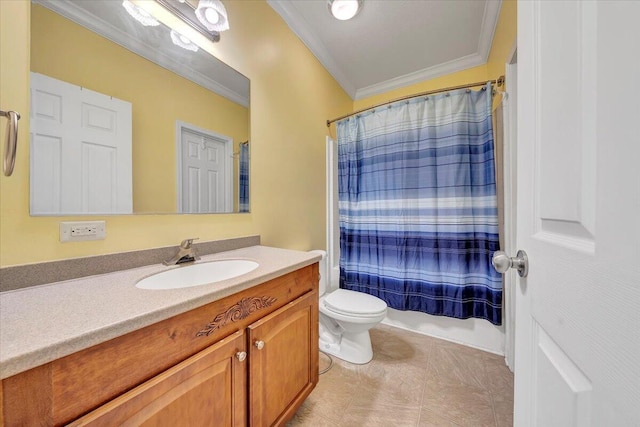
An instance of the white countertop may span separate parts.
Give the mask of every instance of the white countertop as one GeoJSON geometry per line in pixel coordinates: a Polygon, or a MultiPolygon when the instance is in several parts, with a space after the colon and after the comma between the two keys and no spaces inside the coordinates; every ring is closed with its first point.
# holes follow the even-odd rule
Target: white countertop
{"type": "Polygon", "coordinates": [[[314,253],[259,246],[253,246],[236,250],[203,256],[199,262],[227,259],[244,259],[256,261],[260,264],[258,268],[241,276],[207,285],[172,290],[145,290],[136,288],[135,283],[142,278],[171,268],[159,264],[0,293],[0,380],[108,340],[196,308],[319,261],[320,256],[314,253]]]}

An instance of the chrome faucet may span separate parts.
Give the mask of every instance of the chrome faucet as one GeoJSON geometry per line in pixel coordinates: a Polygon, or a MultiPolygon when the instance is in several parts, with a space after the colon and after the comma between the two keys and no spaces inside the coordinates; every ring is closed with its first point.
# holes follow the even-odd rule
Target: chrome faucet
{"type": "Polygon", "coordinates": [[[193,241],[199,238],[190,238],[182,241],[178,249],[178,252],[172,258],[168,260],[163,262],[163,264],[168,266],[191,262],[193,262],[200,259],[195,250],[195,247],[193,247],[193,241]]]}

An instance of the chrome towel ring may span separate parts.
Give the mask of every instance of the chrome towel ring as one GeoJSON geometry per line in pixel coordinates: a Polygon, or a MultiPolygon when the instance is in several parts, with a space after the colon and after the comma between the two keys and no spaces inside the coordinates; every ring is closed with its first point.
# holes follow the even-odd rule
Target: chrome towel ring
{"type": "Polygon", "coordinates": [[[11,176],[14,168],[17,148],[18,128],[18,121],[20,118],[20,114],[15,111],[4,111],[0,110],[0,116],[7,117],[9,121],[6,132],[5,151],[3,165],[3,171],[5,176],[11,176]]]}

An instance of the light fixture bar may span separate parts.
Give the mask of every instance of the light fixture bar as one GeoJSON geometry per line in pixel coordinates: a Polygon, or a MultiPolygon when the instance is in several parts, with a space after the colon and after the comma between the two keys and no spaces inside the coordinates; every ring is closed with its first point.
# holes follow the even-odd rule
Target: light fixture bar
{"type": "Polygon", "coordinates": [[[179,0],[154,0],[178,17],[197,31],[204,35],[206,37],[214,42],[220,42],[220,33],[216,31],[210,31],[196,19],[195,13],[195,9],[188,1],[184,2],[180,2],[179,0]]]}
{"type": "Polygon", "coordinates": [[[140,23],[145,26],[159,26],[160,22],[143,9],[132,3],[128,0],[123,0],[122,5],[129,14],[133,18],[140,23]]]}

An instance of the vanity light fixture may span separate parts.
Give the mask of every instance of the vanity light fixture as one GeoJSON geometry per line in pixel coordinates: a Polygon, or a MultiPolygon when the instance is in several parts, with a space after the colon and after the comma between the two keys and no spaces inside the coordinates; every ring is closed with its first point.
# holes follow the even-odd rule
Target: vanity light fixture
{"type": "Polygon", "coordinates": [[[172,29],[170,32],[171,39],[174,44],[180,47],[194,52],[198,52],[198,46],[189,39],[183,35],[172,29]]]}
{"type": "Polygon", "coordinates": [[[328,7],[330,12],[336,19],[341,20],[347,20],[351,19],[357,15],[361,10],[363,6],[363,0],[328,0],[328,7]]]}
{"type": "Polygon", "coordinates": [[[160,25],[160,22],[156,20],[153,16],[143,9],[132,3],[128,0],[123,0],[122,5],[130,15],[144,26],[156,26],[160,25]]]}
{"type": "Polygon", "coordinates": [[[206,27],[202,19],[209,19],[212,21],[218,20],[218,26],[222,24],[225,30],[229,28],[228,20],[226,10],[220,1],[216,0],[217,6],[210,7],[210,3],[215,3],[211,0],[200,0],[196,8],[195,1],[171,0],[154,0],[159,4],[179,18],[184,22],[213,42],[220,42],[220,32],[223,29],[218,30],[210,28],[211,22],[206,27]]]}
{"type": "Polygon", "coordinates": [[[221,32],[229,29],[229,25],[227,12],[224,6],[220,0],[199,0],[198,6],[195,10],[195,14],[199,21],[210,31],[214,31],[221,32]]]}

